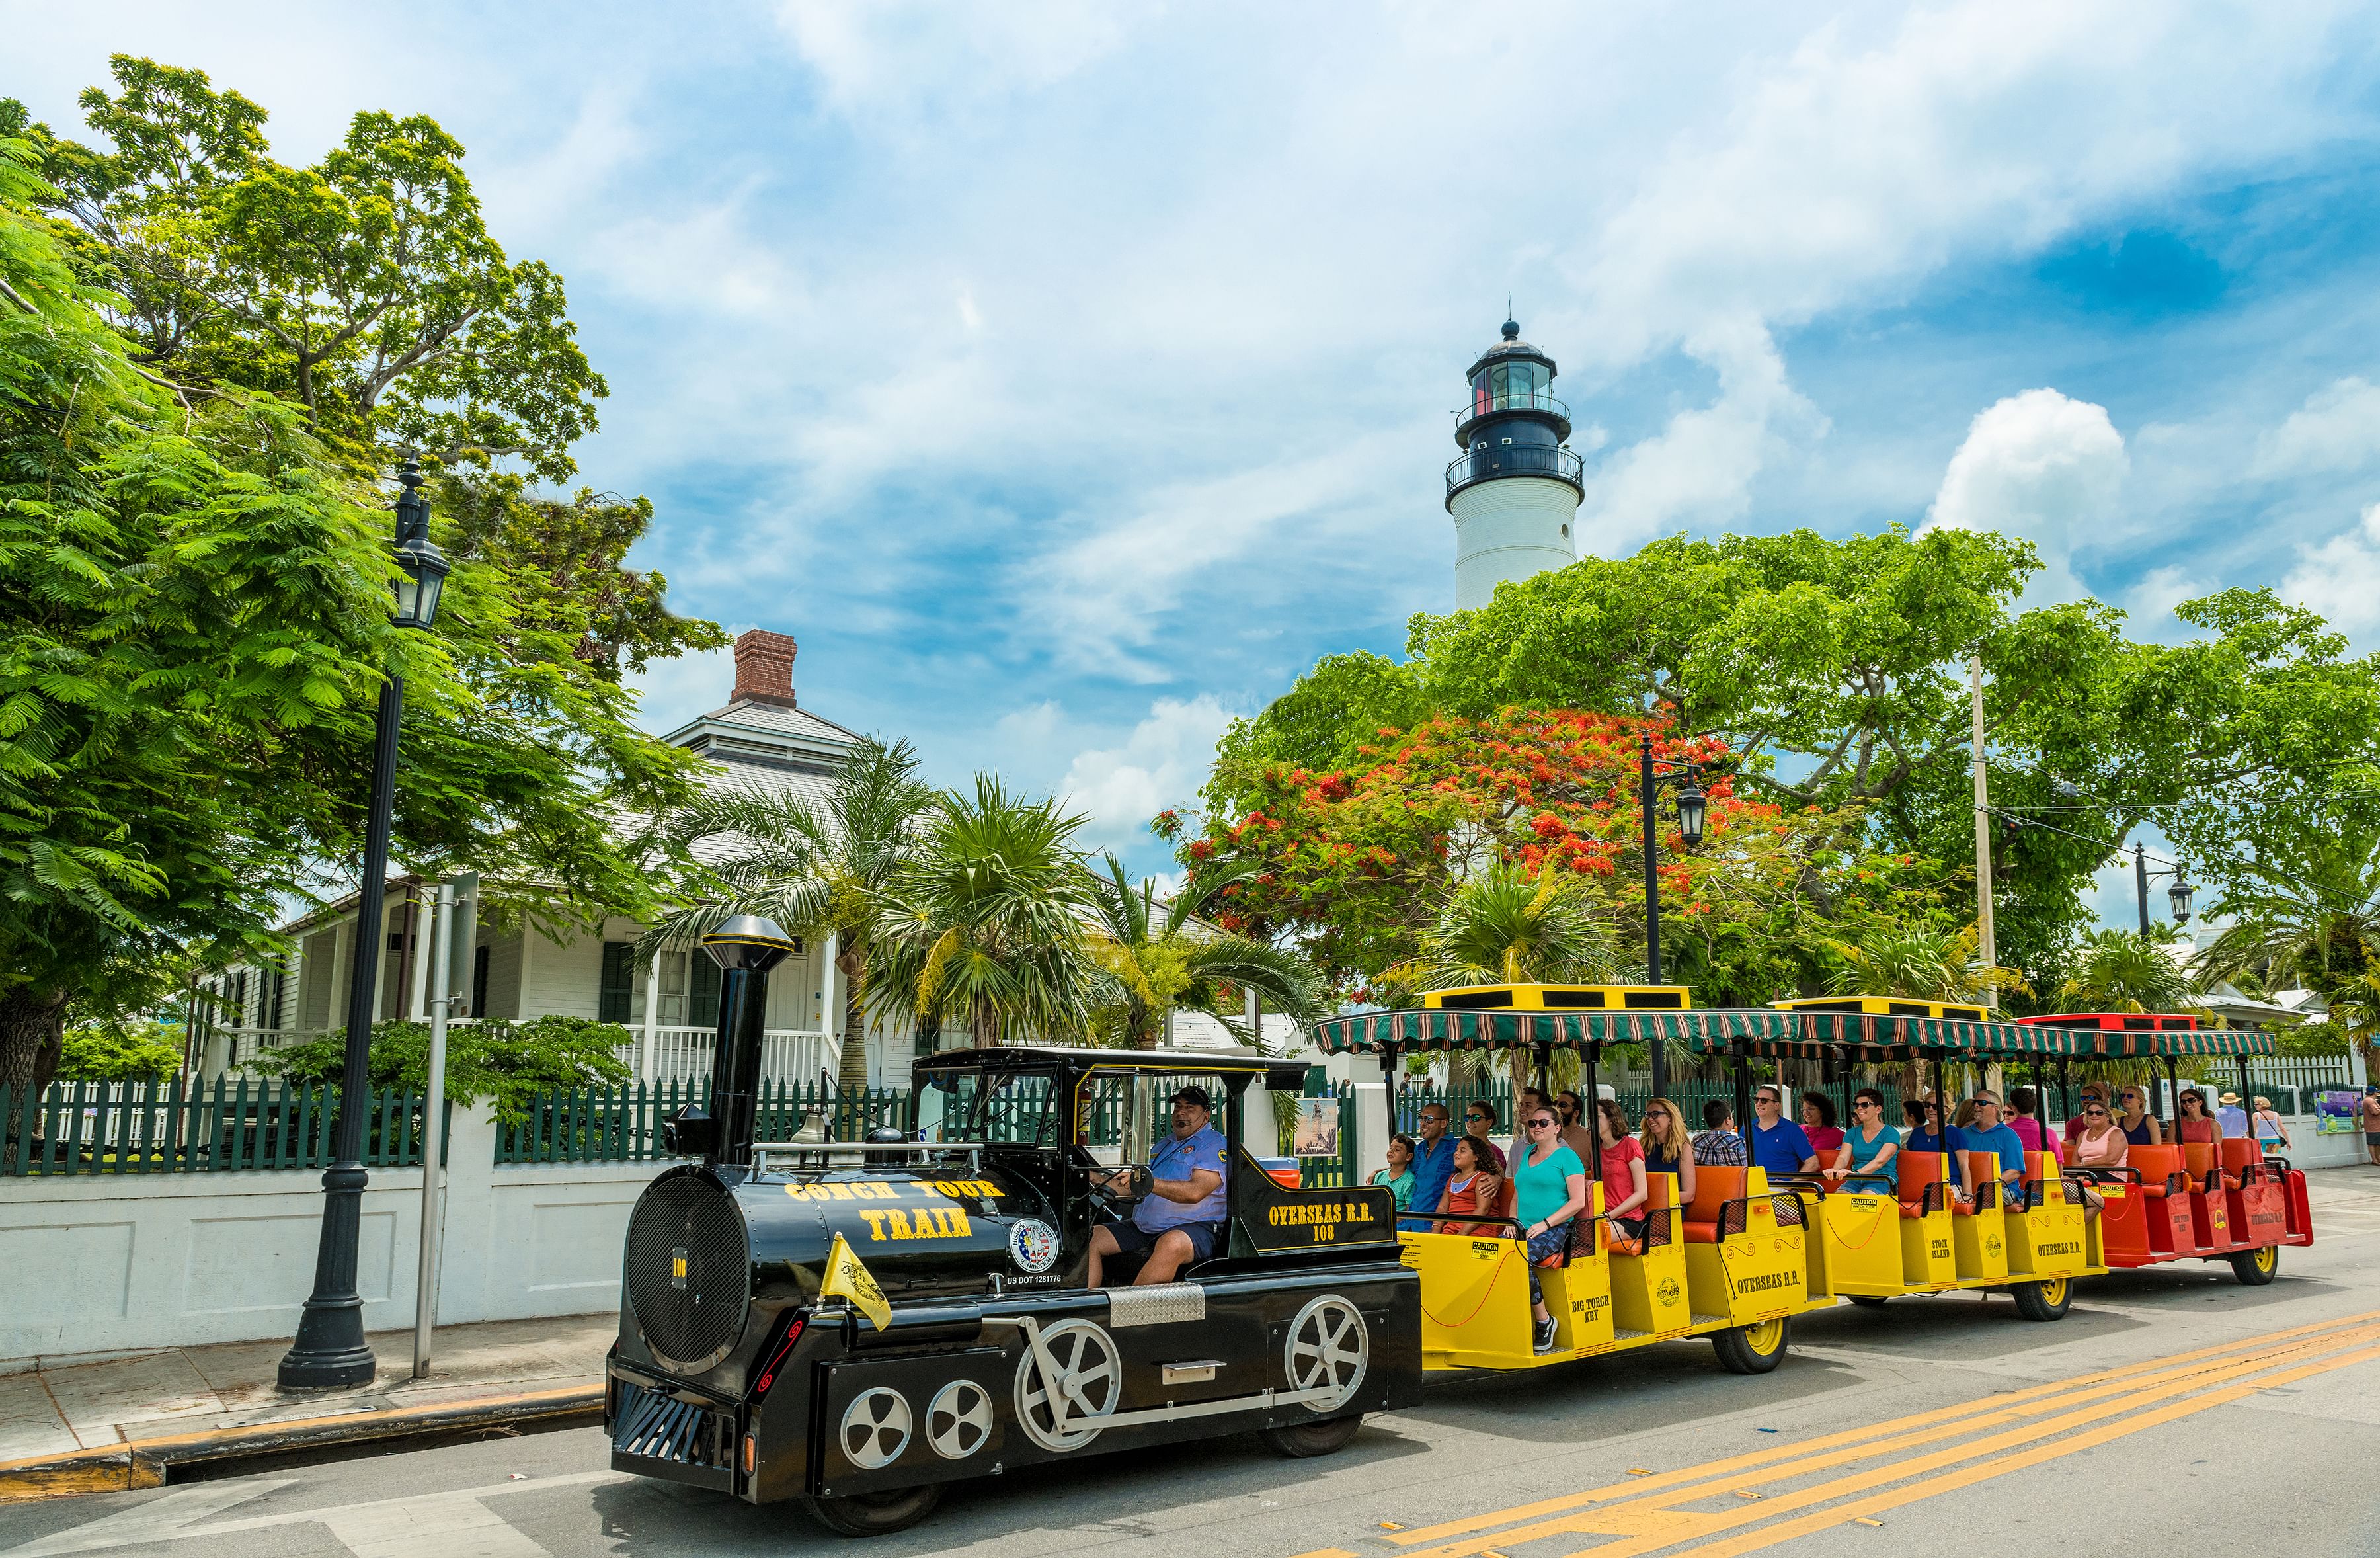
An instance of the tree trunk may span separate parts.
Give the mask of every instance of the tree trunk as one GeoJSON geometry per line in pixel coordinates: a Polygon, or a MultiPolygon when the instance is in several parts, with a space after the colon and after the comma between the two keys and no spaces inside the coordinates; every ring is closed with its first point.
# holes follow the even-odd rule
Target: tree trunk
{"type": "MultiPolygon", "coordinates": [[[[54,1075],[60,1056],[67,993],[64,990],[38,991],[19,985],[0,997],[0,1088],[6,1088],[11,1102],[10,1114],[30,1122],[38,1100],[54,1075]]],[[[18,1134],[15,1119],[0,1120],[0,1139],[11,1139],[18,1134]]]]}
{"type": "Polygon", "coordinates": [[[844,1007],[837,1075],[837,1089],[851,1095],[865,1090],[868,1084],[868,1070],[866,1045],[866,1020],[861,999],[861,979],[866,968],[865,947],[852,945],[856,938],[848,934],[838,937],[835,964],[844,986],[844,1007]]]}

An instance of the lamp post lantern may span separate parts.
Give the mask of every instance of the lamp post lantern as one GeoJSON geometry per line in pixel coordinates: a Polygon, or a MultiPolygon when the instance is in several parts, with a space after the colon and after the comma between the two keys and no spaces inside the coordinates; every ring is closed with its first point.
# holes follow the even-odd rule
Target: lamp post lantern
{"type": "Polygon", "coordinates": [[[2186,924],[2191,917],[2194,886],[2189,882],[2186,863],[2177,864],[2169,870],[2150,870],[2143,846],[2136,840],[2134,846],[2140,934],[2144,938],[2150,934],[2148,898],[2149,884],[2153,879],[2169,877],[2174,879],[2167,893],[2176,926],[2186,924]]]}
{"type": "MultiPolygon", "coordinates": [[[[324,1207],[313,1290],[304,1307],[295,1340],[278,1366],[278,1383],[282,1389],[342,1389],[369,1382],[375,1373],[374,1357],[365,1339],[357,1278],[361,1197],[368,1178],[360,1162],[368,1107],[369,1045],[383,951],[382,928],[403,692],[402,676],[391,671],[381,689],[346,1027],[346,1041],[334,1145],[334,1162],[323,1172],[324,1207]]],[[[428,537],[428,502],[419,495],[420,475],[417,462],[407,460],[400,469],[401,493],[395,504],[395,559],[400,573],[392,621],[400,627],[427,631],[434,620],[448,564],[428,537]]]]}
{"type": "MultiPolygon", "coordinates": [[[[1691,761],[1681,766],[1656,761],[1650,736],[1640,736],[1640,797],[1642,819],[1647,966],[1647,983],[1658,985],[1663,982],[1659,933],[1658,808],[1659,790],[1664,784],[1679,784],[1677,801],[1682,843],[1689,849],[1700,845],[1706,817],[1706,796],[1699,785],[1700,766],[1691,761]]],[[[1652,1089],[1656,1096],[1666,1096],[1668,1086],[1666,1046],[1657,1041],[1648,1046],[1652,1089]]]]}

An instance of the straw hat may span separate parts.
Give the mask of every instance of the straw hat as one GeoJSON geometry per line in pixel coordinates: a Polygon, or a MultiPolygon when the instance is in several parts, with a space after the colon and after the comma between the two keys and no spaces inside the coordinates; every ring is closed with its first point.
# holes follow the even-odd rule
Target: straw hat
{"type": "Polygon", "coordinates": [[[2219,1102],[2224,1105],[2237,1105],[2240,1101],[2239,1095],[2235,1092],[2226,1091],[2221,1094],[2219,1102]]]}

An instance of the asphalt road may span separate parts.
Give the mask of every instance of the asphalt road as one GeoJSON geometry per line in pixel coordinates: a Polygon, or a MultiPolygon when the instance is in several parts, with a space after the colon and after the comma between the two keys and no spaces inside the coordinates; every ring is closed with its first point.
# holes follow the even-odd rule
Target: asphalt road
{"type": "MultiPolygon", "coordinates": [[[[2316,1245],[2288,1251],[2273,1285],[2243,1289],[2224,1267],[2176,1268],[2097,1278],[2061,1323],[2029,1325],[2007,1303],[1962,1296],[1834,1309],[1795,1321],[1792,1355],[1773,1375],[1746,1379],[1720,1372],[1706,1344],[1676,1344],[1510,1379],[1464,1379],[1436,1385],[1417,1410],[1373,1419],[1352,1446],[1328,1460],[1285,1463],[1246,1435],[1174,1448],[1152,1465],[1117,1455],[958,1486],[923,1526],[868,1545],[885,1558],[947,1552],[998,1558],[1075,1552],[1120,1558],[1550,1558],[1768,1552],[1790,1558],[1923,1554],[2380,1554],[2380,1169],[2314,1175],[2316,1245]]],[[[260,1473],[224,1480],[0,1510],[0,1555],[169,1554],[174,1558],[516,1558],[851,1552],[795,1505],[753,1509],[715,1495],[613,1475],[601,1432],[590,1429],[260,1473]]]]}

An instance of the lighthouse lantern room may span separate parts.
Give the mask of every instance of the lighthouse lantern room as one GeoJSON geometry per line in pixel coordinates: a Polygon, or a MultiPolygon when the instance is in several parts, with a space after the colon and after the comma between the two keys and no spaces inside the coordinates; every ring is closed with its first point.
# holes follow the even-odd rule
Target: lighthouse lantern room
{"type": "Polygon", "coordinates": [[[1578,558],[1572,526],[1583,497],[1582,459],[1565,444],[1572,430],[1567,407],[1549,392],[1556,371],[1554,360],[1521,338],[1517,323],[1506,321],[1501,340],[1478,358],[1468,371],[1470,400],[1457,415],[1455,441],[1463,453],[1446,469],[1446,507],[1456,527],[1456,610],[1488,605],[1499,583],[1568,566],[1578,558]]]}

